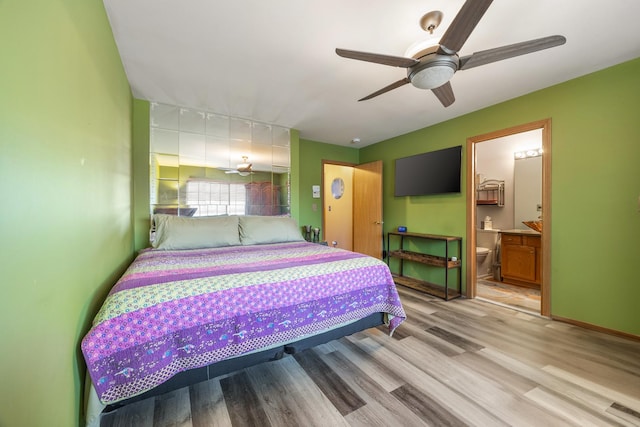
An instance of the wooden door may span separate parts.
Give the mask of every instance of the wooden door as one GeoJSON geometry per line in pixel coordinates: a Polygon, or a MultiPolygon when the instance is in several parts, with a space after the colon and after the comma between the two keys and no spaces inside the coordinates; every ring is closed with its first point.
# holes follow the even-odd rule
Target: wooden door
{"type": "Polygon", "coordinates": [[[329,246],[333,246],[348,250],[353,250],[353,167],[349,165],[324,164],[323,173],[323,222],[324,226],[323,235],[329,246]]]}
{"type": "Polygon", "coordinates": [[[382,184],[382,172],[383,164],[381,160],[369,163],[363,164],[354,167],[353,191],[353,250],[382,260],[383,250],[383,233],[382,184]]]}

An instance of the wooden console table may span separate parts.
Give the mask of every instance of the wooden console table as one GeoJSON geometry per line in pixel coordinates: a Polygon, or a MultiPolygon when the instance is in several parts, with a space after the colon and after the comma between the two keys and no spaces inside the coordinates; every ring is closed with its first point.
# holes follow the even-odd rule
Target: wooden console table
{"type": "Polygon", "coordinates": [[[396,283],[448,300],[461,297],[461,269],[462,241],[461,237],[404,232],[389,232],[387,236],[387,245],[388,251],[387,263],[390,264],[390,258],[399,258],[399,272],[392,275],[396,283]],[[404,275],[404,261],[413,262],[439,268],[444,268],[444,284],[438,284],[404,275]],[[444,256],[405,250],[405,240],[417,239],[444,242],[444,256]],[[449,287],[449,273],[450,269],[457,269],[457,282],[455,287],[449,287]],[[390,242],[393,235],[396,242],[399,238],[399,245],[396,250],[391,250],[390,242]],[[458,244],[454,254],[450,246],[454,241],[458,244]]]}

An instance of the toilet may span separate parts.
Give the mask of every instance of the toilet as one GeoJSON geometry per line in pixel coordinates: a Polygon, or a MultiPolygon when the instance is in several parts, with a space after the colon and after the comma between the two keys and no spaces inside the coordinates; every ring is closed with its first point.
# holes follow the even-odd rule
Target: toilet
{"type": "Polygon", "coordinates": [[[476,270],[477,278],[484,278],[492,276],[495,252],[498,239],[498,234],[499,230],[488,230],[478,229],[476,237],[476,270]]]}
{"type": "Polygon", "coordinates": [[[483,258],[487,256],[491,251],[489,248],[481,247],[476,247],[476,256],[479,257],[483,258]]]}

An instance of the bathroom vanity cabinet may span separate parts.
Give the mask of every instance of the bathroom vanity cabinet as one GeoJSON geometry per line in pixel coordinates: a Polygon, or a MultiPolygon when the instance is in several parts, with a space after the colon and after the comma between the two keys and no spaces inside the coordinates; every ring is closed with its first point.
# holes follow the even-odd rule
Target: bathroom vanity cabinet
{"type": "Polygon", "coordinates": [[[445,300],[461,297],[461,272],[462,238],[458,237],[406,232],[389,232],[387,236],[387,246],[389,250],[387,260],[388,264],[391,258],[399,259],[399,270],[397,274],[392,273],[395,283],[409,287],[441,298],[445,300]],[[443,283],[434,283],[405,275],[405,262],[411,262],[436,268],[443,269],[444,277],[443,283]],[[408,250],[410,240],[414,243],[413,247],[418,247],[417,243],[434,246],[434,250],[437,254],[420,251],[416,249],[408,250]],[[397,244],[397,249],[392,250],[390,246],[392,235],[397,244]],[[455,276],[456,282],[455,287],[449,285],[451,276],[455,276]]]}
{"type": "Polygon", "coordinates": [[[514,230],[514,231],[501,231],[501,280],[506,283],[536,288],[540,288],[541,280],[541,267],[542,255],[541,238],[540,234],[531,232],[514,230]]]}

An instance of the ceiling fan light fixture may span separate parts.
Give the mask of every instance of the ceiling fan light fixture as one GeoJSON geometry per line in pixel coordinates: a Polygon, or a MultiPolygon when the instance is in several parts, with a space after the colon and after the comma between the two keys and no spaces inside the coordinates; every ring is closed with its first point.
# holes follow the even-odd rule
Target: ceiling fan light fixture
{"type": "Polygon", "coordinates": [[[405,52],[404,56],[416,59],[419,59],[424,56],[428,54],[435,53],[438,47],[438,37],[429,37],[429,38],[415,42],[408,47],[405,52]]]}
{"type": "Polygon", "coordinates": [[[237,173],[241,176],[248,176],[252,171],[252,163],[248,163],[248,156],[242,156],[243,162],[238,164],[236,169],[237,173]]]}
{"type": "MultiPolygon", "coordinates": [[[[566,37],[559,35],[555,35],[476,52],[471,55],[460,58],[458,53],[491,4],[493,0],[465,0],[461,8],[440,40],[436,44],[429,39],[415,43],[408,49],[403,57],[336,48],[336,54],[342,57],[407,69],[407,77],[396,81],[357,101],[365,101],[410,83],[416,88],[431,90],[445,108],[456,102],[453,90],[449,81],[458,70],[464,70],[561,45],[566,42],[566,37]]],[[[432,11],[424,15],[420,21],[420,26],[432,36],[435,29],[440,25],[443,15],[441,11],[432,11]]]]}
{"type": "Polygon", "coordinates": [[[410,77],[411,84],[416,87],[422,89],[435,89],[447,83],[453,76],[456,70],[455,64],[448,61],[434,61],[412,74],[410,77]]]}
{"type": "Polygon", "coordinates": [[[251,167],[251,165],[252,164],[248,163],[248,156],[242,156],[243,163],[241,163],[237,164],[237,169],[241,170],[244,169],[251,167]]]}

